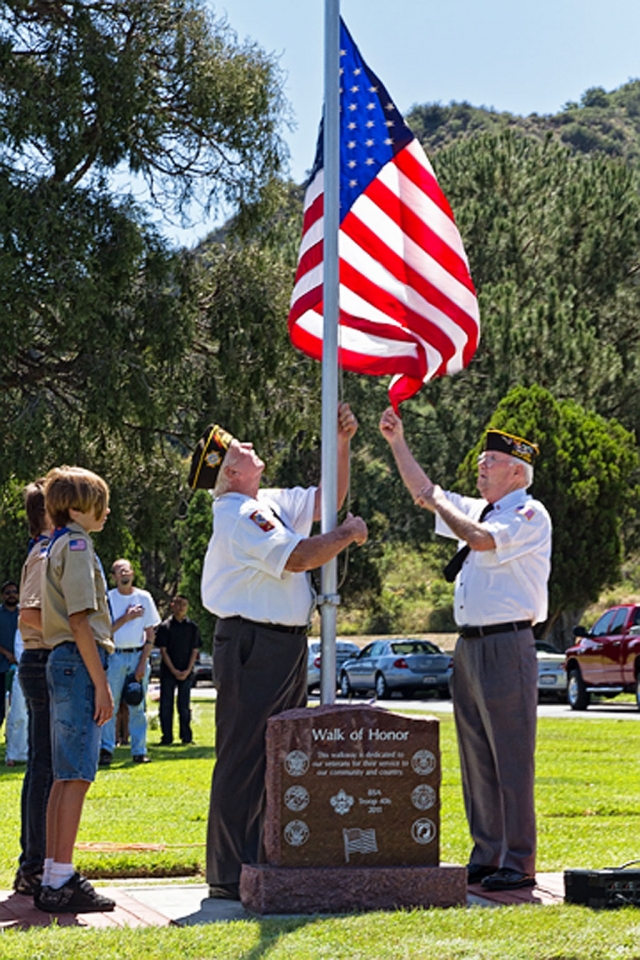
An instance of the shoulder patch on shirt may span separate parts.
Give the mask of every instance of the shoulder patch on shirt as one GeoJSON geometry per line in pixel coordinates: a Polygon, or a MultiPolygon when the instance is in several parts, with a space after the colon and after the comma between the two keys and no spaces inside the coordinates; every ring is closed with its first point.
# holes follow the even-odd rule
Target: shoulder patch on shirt
{"type": "Polygon", "coordinates": [[[537,512],[530,506],[522,505],[516,509],[516,513],[524,517],[527,521],[531,521],[537,512]]]}
{"type": "Polygon", "coordinates": [[[265,532],[269,532],[275,528],[274,524],[264,516],[261,512],[256,510],[250,515],[250,519],[265,532]]]}
{"type": "Polygon", "coordinates": [[[73,538],[69,540],[69,549],[72,551],[85,551],[87,548],[87,543],[85,539],[81,538],[73,538]]]}

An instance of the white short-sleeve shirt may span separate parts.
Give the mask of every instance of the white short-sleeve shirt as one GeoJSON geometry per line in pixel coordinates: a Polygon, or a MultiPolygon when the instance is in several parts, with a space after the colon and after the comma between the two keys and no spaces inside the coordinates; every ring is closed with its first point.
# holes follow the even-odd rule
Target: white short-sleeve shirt
{"type": "Polygon", "coordinates": [[[213,506],[213,532],[205,558],[202,577],[202,599],[204,607],[219,617],[241,616],[255,621],[285,625],[303,625],[308,622],[313,605],[313,595],[308,575],[285,570],[286,563],[299,542],[309,536],[312,527],[316,488],[261,489],[255,499],[238,493],[226,493],[215,500],[213,506]]]}
{"type": "Polygon", "coordinates": [[[114,634],[115,649],[131,649],[143,646],[145,641],[144,633],[146,628],[158,625],[161,621],[154,600],[149,592],[135,587],[131,594],[123,594],[117,589],[111,589],[108,595],[112,619],[114,623],[125,613],[129,606],[139,604],[143,606],[144,612],[142,616],[132,619],[121,626],[114,634]]]}
{"type": "MultiPolygon", "coordinates": [[[[547,586],[550,570],[551,544],[551,520],[543,504],[532,498],[523,489],[512,492],[494,504],[494,509],[483,521],[483,525],[496,541],[495,549],[484,551],[471,550],[456,578],[454,604],[455,621],[459,625],[484,625],[530,619],[534,624],[547,618],[548,600],[547,586]]],[[[487,501],[446,492],[447,499],[463,513],[477,521],[487,501]]],[[[436,533],[458,539],[445,522],[436,514],[436,533]]]]}

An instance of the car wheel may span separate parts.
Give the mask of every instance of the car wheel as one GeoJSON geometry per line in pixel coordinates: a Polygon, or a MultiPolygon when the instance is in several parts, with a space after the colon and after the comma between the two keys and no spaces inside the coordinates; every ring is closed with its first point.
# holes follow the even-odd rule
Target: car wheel
{"type": "Polygon", "coordinates": [[[346,698],[353,695],[353,690],[350,684],[349,679],[347,674],[343,672],[340,676],[340,682],[339,686],[341,695],[346,698]]]}
{"type": "Polygon", "coordinates": [[[391,692],[384,676],[382,673],[378,673],[375,678],[375,692],[377,699],[385,699],[390,698],[391,692]]]}
{"type": "Polygon", "coordinates": [[[584,710],[588,707],[591,697],[587,691],[582,677],[579,668],[574,666],[569,671],[568,677],[567,698],[571,709],[576,710],[584,710]]]}
{"type": "Polygon", "coordinates": [[[635,692],[637,706],[640,711],[640,673],[636,677],[636,688],[635,692]]]}

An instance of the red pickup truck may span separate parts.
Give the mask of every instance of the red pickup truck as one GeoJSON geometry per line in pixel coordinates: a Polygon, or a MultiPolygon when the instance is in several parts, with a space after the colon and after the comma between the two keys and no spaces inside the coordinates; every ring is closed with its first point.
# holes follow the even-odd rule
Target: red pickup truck
{"type": "Polygon", "coordinates": [[[578,642],[565,651],[565,667],[568,679],[567,696],[572,710],[583,710],[587,708],[593,693],[606,696],[614,696],[622,692],[633,692],[640,710],[640,606],[628,604],[611,607],[599,618],[590,630],[578,625],[573,632],[578,642]]]}

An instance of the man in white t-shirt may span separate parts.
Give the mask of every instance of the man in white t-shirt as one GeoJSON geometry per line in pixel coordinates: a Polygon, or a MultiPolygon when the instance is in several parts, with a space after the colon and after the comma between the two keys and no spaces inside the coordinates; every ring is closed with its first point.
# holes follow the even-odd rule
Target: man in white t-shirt
{"type": "MultiPolygon", "coordinates": [[[[327,563],[351,543],[363,544],[368,536],[365,522],[351,515],[331,532],[310,537],[312,523],[321,518],[320,488],[259,489],[265,465],[249,443],[241,443],[217,425],[207,429],[192,460],[190,485],[213,489],[213,532],[205,558],[202,579],[203,605],[218,617],[214,637],[214,678],[217,688],[216,713],[216,763],[213,776],[207,839],[207,879],[211,898],[238,899],[241,864],[258,862],[261,851],[265,790],[265,734],[268,717],[306,704],[307,630],[314,602],[307,571],[327,563]]],[[[348,489],[350,440],[357,430],[357,421],[347,404],[340,404],[338,428],[338,502],[341,506],[348,489]]]]}
{"type": "Polygon", "coordinates": [[[148,662],[151,649],[154,644],[155,628],[161,621],[153,599],[149,592],[133,586],[134,573],[130,562],[124,558],[114,561],[111,572],[116,586],[108,594],[113,627],[115,650],[109,657],[107,676],[114,702],[113,716],[103,727],[99,765],[107,766],[111,763],[116,742],[116,718],[126,679],[132,673],[143,686],[144,695],[139,705],[128,704],[132,759],[136,763],[148,763],[147,745],[146,695],[150,671],[148,662]]]}

